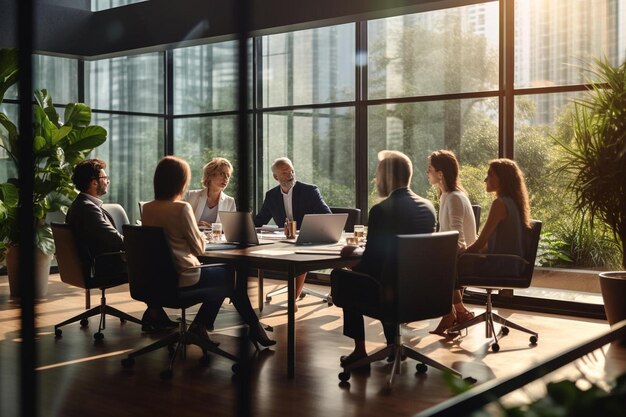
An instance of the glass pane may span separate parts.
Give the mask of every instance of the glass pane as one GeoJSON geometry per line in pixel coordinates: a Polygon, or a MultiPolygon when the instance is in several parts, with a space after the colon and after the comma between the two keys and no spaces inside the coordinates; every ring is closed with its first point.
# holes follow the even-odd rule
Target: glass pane
{"type": "MultiPolygon", "coordinates": [[[[17,178],[17,167],[14,161],[10,157],[8,153],[4,148],[0,147],[0,183],[6,182],[10,178],[17,178]]],[[[18,126],[18,116],[19,106],[15,104],[2,103],[0,106],[0,112],[4,113],[14,125],[18,126]]],[[[0,124],[0,143],[4,146],[8,147],[8,131],[0,124]]]]}
{"type": "MultiPolygon", "coordinates": [[[[203,166],[214,157],[223,157],[229,160],[233,166],[234,170],[238,170],[238,158],[236,152],[237,116],[228,116],[226,117],[212,117],[176,119],[174,123],[174,153],[189,162],[192,172],[192,177],[189,189],[202,189],[203,166]]],[[[237,191],[237,175],[235,171],[225,192],[235,198],[237,191]]]]}
{"type": "Polygon", "coordinates": [[[86,103],[95,109],[142,112],[147,113],[164,113],[163,62],[163,55],[159,53],[148,54],[115,58],[89,62],[85,63],[85,71],[86,103]]]}
{"type": "Polygon", "coordinates": [[[530,197],[531,217],[541,220],[543,224],[538,261],[539,265],[576,268],[609,269],[619,269],[621,262],[621,252],[612,235],[607,229],[598,223],[592,231],[572,210],[574,199],[567,191],[566,178],[556,172],[562,164],[562,157],[564,152],[554,139],[568,143],[572,137],[572,117],[574,109],[573,100],[583,97],[585,92],[516,96],[515,158],[525,173],[530,197]]]}
{"type": "Polygon", "coordinates": [[[515,69],[515,88],[563,85],[584,83],[591,74],[581,72],[581,67],[594,58],[601,58],[606,56],[613,65],[617,65],[626,59],[626,19],[623,1],[603,0],[581,0],[574,2],[570,0],[523,0],[515,2],[516,10],[515,69]]]}
{"type": "Polygon", "coordinates": [[[265,36],[262,39],[263,59],[262,57],[263,85],[263,95],[262,106],[267,107],[347,101],[354,100],[355,32],[353,23],[344,25],[265,36]]]}
{"type": "Polygon", "coordinates": [[[238,41],[226,42],[174,50],[174,113],[179,114],[206,113],[206,112],[235,110],[237,106],[237,67],[238,41]]]}
{"type": "Polygon", "coordinates": [[[368,22],[368,90],[370,99],[495,90],[498,85],[498,39],[499,33],[498,18],[499,10],[497,1],[488,3],[375,20],[368,22]]]}
{"type": "MultiPolygon", "coordinates": [[[[455,152],[461,165],[461,181],[473,204],[480,204],[484,213],[488,211],[491,199],[486,192],[483,180],[486,175],[488,160],[498,157],[498,100],[494,98],[428,102],[409,104],[394,104],[370,106],[368,116],[368,171],[370,180],[375,177],[378,152],[385,149],[402,151],[412,159],[414,172],[411,186],[413,190],[421,196],[436,200],[436,194],[429,184],[426,173],[428,156],[435,150],[448,149],[455,152]]],[[[373,181],[369,197],[369,208],[377,202],[377,194],[373,181]]]]}
{"type": "Polygon", "coordinates": [[[354,139],[355,135],[354,112],[353,108],[334,108],[270,113],[263,116],[263,138],[266,138],[263,144],[263,175],[259,182],[261,192],[259,204],[261,204],[265,191],[278,185],[271,174],[271,164],[277,158],[285,156],[291,159],[294,165],[297,180],[317,184],[326,203],[330,206],[355,207],[355,156],[354,139]]]}
{"type": "Polygon", "coordinates": [[[91,11],[99,11],[118,7],[123,6],[130,4],[142,2],[148,0],[91,0],[91,11]]]}
{"type": "MultiPolygon", "coordinates": [[[[55,104],[65,104],[78,101],[78,64],[76,59],[71,59],[39,55],[33,55],[33,70],[34,74],[33,89],[47,89],[51,95],[55,104]]],[[[62,113],[62,109],[57,110],[62,113]]]]}
{"type": "Polygon", "coordinates": [[[94,114],[92,123],[103,126],[108,132],[108,137],[105,143],[90,153],[88,157],[103,159],[107,164],[107,171],[111,179],[111,183],[108,194],[104,197],[104,202],[119,203],[124,207],[132,224],[139,219],[138,201],[148,201],[154,198],[153,184],[152,180],[154,171],[158,162],[164,155],[164,136],[162,119],[154,117],[116,115],[102,114],[94,114]]]}

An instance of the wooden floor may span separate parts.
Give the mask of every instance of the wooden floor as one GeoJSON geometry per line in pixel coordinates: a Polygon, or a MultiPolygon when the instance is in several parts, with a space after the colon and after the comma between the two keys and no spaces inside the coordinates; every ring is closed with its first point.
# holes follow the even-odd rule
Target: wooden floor
{"type": "MultiPolygon", "coordinates": [[[[60,339],[54,338],[53,325],[80,312],[84,307],[84,291],[63,284],[57,275],[51,275],[48,296],[37,307],[39,406],[40,416],[193,416],[198,415],[235,416],[238,399],[238,385],[228,360],[216,357],[205,367],[197,364],[202,352],[195,347],[189,347],[187,357],[177,362],[173,381],[161,381],[158,374],[167,365],[167,350],[163,349],[138,358],[133,369],[123,369],[119,362],[129,351],[147,344],[158,336],[142,334],[138,325],[130,323],[122,324],[115,318],[108,319],[104,342],[94,344],[92,336],[98,320],[91,318],[89,327],[82,329],[76,324],[66,326],[60,339]]],[[[273,337],[279,342],[274,348],[254,353],[252,357],[251,396],[249,402],[253,416],[410,416],[451,397],[451,392],[438,370],[432,368],[425,374],[416,374],[414,361],[405,361],[391,391],[385,389],[390,366],[385,362],[374,363],[370,372],[353,374],[349,384],[345,386],[338,384],[339,356],[351,351],[351,341],[342,335],[341,309],[331,307],[310,296],[300,301],[296,319],[297,339],[296,379],[286,379],[286,296],[282,294],[266,304],[262,316],[263,322],[274,327],[273,337]]],[[[468,335],[455,340],[447,340],[428,333],[436,324],[437,320],[412,323],[402,329],[405,341],[433,358],[478,380],[477,384],[523,370],[528,365],[551,356],[608,329],[607,323],[499,309],[501,314],[540,333],[539,345],[530,346],[526,335],[513,331],[501,340],[501,351],[496,354],[487,351],[489,344],[482,327],[470,330],[468,335]]],[[[19,305],[9,297],[7,277],[0,277],[0,416],[17,416],[19,376],[19,305]]],[[[238,316],[231,305],[223,305],[212,337],[226,350],[237,353],[238,316]]],[[[140,318],[145,306],[131,299],[126,286],[108,292],[108,303],[140,318]]],[[[381,346],[384,342],[381,325],[375,321],[367,321],[368,350],[381,346]]],[[[611,361],[611,373],[626,369],[623,348],[617,366],[611,361]]],[[[276,288],[282,283],[266,279],[265,293],[276,288]]],[[[250,296],[256,306],[256,280],[251,280],[250,296]]],[[[599,358],[599,370],[605,373],[607,360],[599,358]]],[[[99,295],[92,293],[92,306],[99,302],[99,295]]],[[[481,306],[469,306],[477,312],[482,312],[481,306]]],[[[601,352],[611,358],[610,348],[601,352]]]]}

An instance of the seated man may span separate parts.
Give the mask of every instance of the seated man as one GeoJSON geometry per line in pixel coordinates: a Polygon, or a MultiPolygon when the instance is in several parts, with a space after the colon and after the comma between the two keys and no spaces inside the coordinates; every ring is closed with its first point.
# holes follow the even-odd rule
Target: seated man
{"type": "MultiPolygon", "coordinates": [[[[113,218],[102,207],[103,201],[99,198],[107,193],[110,181],[105,171],[106,163],[99,159],[86,159],[76,165],[72,178],[76,188],[80,191],[68,210],[66,217],[66,223],[70,225],[77,242],[81,261],[88,273],[93,267],[95,275],[109,276],[120,274],[126,275],[126,265],[122,257],[111,257],[109,261],[94,265],[94,259],[103,253],[118,252],[124,251],[123,237],[116,229],[113,218]]],[[[175,326],[174,322],[170,321],[165,312],[160,308],[153,309],[148,308],[142,320],[142,330],[146,331],[175,326]]]]}
{"type": "MultiPolygon", "coordinates": [[[[389,254],[390,242],[395,235],[404,234],[433,233],[435,229],[435,210],[430,201],[415,194],[409,187],[412,175],[412,165],[410,159],[402,152],[385,150],[378,153],[379,162],[375,179],[378,192],[381,197],[387,198],[373,206],[369,213],[367,243],[360,262],[351,269],[355,271],[368,274],[379,281],[383,280],[382,269],[389,254]]],[[[342,363],[346,364],[362,358],[366,356],[365,341],[364,320],[362,315],[347,309],[343,309],[344,321],[344,335],[354,339],[354,351],[349,355],[342,357],[342,363]]],[[[386,339],[388,344],[393,343],[396,335],[396,327],[383,325],[386,339]]],[[[355,288],[354,296],[367,298],[378,297],[378,294],[362,294],[360,288],[355,288]]],[[[345,251],[354,251],[354,247],[346,247],[345,251]]],[[[334,288],[337,284],[334,280],[331,283],[334,288]]]]}
{"type": "MultiPolygon", "coordinates": [[[[279,185],[267,191],[263,204],[255,220],[255,224],[258,228],[273,219],[277,226],[282,227],[286,219],[295,220],[298,229],[301,225],[305,214],[318,214],[331,213],[330,209],[323,199],[317,186],[296,181],[295,172],[292,163],[287,157],[275,159],[271,167],[274,179],[278,181],[279,185]]],[[[306,274],[300,274],[296,279],[295,296],[299,297],[304,285],[306,274]]]]}

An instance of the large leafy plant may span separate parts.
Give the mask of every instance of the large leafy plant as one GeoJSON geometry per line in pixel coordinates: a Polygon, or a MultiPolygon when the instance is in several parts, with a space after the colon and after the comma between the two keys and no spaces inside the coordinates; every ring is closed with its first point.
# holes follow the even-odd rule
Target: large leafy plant
{"type": "MultiPolygon", "coordinates": [[[[91,124],[91,108],[83,103],[71,103],[66,106],[62,124],[59,116],[52,103],[52,98],[46,89],[34,91],[33,123],[34,129],[33,145],[34,165],[34,185],[33,202],[36,225],[35,243],[45,254],[53,254],[54,244],[50,227],[45,223],[46,215],[50,212],[60,211],[65,213],[77,193],[71,180],[73,169],[91,150],[105,142],[107,133],[103,127],[91,124]]],[[[8,246],[17,242],[19,234],[17,226],[17,216],[19,179],[10,179],[0,184],[0,259],[8,246]]],[[[15,165],[15,172],[19,172],[19,156],[18,145],[20,140],[25,140],[19,134],[17,127],[4,113],[0,112],[0,124],[7,133],[0,132],[0,146],[15,165]]],[[[17,51],[13,49],[2,49],[0,53],[0,104],[3,100],[5,92],[18,80],[17,51]]]]}
{"type": "Polygon", "coordinates": [[[589,71],[593,77],[591,84],[592,89],[586,97],[575,102],[572,136],[571,141],[557,140],[565,151],[560,172],[565,173],[568,179],[568,187],[574,194],[574,209],[588,220],[590,227],[598,219],[607,225],[621,244],[622,250],[622,264],[626,269],[626,61],[616,68],[605,60],[595,60],[589,71]]]}

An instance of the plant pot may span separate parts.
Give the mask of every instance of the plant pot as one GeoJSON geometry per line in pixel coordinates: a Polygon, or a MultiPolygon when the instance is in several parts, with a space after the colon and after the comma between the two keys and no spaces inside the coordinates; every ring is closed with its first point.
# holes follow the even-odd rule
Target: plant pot
{"type": "MultiPolygon", "coordinates": [[[[34,267],[35,291],[35,298],[41,298],[47,294],[50,265],[53,256],[44,254],[40,249],[35,248],[34,267]]],[[[19,284],[19,246],[10,246],[6,255],[6,263],[10,292],[10,297],[20,297],[19,284]]]]}
{"type": "Polygon", "coordinates": [[[615,271],[611,272],[603,272],[599,274],[599,278],[606,316],[609,323],[611,325],[618,323],[626,318],[626,271],[615,271]]]}

